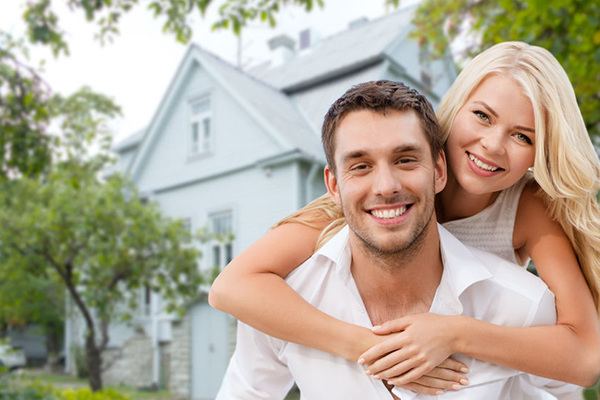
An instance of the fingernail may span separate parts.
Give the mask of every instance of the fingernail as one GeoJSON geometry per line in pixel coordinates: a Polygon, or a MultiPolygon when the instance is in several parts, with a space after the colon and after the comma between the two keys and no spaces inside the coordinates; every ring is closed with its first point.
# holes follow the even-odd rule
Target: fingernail
{"type": "Polygon", "coordinates": [[[374,379],[378,380],[381,379],[379,375],[374,375],[373,378],[374,379]]]}
{"type": "Polygon", "coordinates": [[[460,380],[460,384],[464,386],[468,385],[469,382],[468,379],[463,378],[463,379],[460,380]]]}
{"type": "Polygon", "coordinates": [[[358,363],[359,364],[361,365],[364,364],[365,361],[364,358],[359,358],[358,363]]]}
{"type": "Polygon", "coordinates": [[[365,372],[367,375],[371,375],[371,371],[368,369],[366,369],[365,372]]]}
{"type": "Polygon", "coordinates": [[[466,373],[470,371],[469,370],[467,367],[461,367],[460,372],[466,373]]]}
{"type": "Polygon", "coordinates": [[[437,395],[443,395],[444,393],[444,391],[442,390],[438,390],[434,393],[437,395]]]}
{"type": "Polygon", "coordinates": [[[377,325],[378,326],[374,326],[372,329],[373,331],[381,329],[381,326],[377,325]]]}
{"type": "Polygon", "coordinates": [[[451,388],[456,391],[461,389],[462,387],[461,385],[454,383],[456,384],[453,384],[451,388]]]}

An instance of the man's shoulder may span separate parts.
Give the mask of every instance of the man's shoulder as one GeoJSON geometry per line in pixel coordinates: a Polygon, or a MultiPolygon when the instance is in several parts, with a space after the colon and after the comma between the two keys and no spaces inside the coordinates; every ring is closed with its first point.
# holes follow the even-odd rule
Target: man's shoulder
{"type": "Polygon", "coordinates": [[[293,286],[307,279],[312,280],[315,271],[322,270],[328,270],[332,268],[345,268],[349,262],[351,256],[348,241],[349,234],[347,226],[335,235],[309,258],[286,277],[286,281],[293,286]]]}

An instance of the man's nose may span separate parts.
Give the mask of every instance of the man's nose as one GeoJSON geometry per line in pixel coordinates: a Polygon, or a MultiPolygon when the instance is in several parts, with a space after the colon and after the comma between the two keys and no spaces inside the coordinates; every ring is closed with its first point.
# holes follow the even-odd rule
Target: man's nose
{"type": "Polygon", "coordinates": [[[491,153],[499,154],[501,155],[505,153],[505,141],[507,137],[506,132],[503,128],[499,127],[495,127],[488,130],[481,139],[481,143],[483,147],[491,153]]]}
{"type": "Polygon", "coordinates": [[[400,191],[402,186],[398,171],[391,167],[386,165],[377,167],[374,184],[373,190],[375,195],[388,196],[393,195],[400,191]]]}

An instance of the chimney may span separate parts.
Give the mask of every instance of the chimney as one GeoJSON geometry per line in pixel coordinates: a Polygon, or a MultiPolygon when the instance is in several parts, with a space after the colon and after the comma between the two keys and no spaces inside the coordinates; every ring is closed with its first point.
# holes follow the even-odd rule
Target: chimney
{"type": "Polygon", "coordinates": [[[363,25],[367,23],[368,22],[368,18],[366,17],[361,17],[357,19],[350,22],[349,25],[349,29],[353,29],[363,25]]]}
{"type": "Polygon", "coordinates": [[[295,40],[289,36],[285,34],[280,35],[276,36],[269,40],[268,44],[273,56],[273,65],[278,66],[282,65],[292,57],[294,53],[295,44],[295,40]]]}
{"type": "Polygon", "coordinates": [[[299,31],[299,51],[307,50],[308,49],[313,48],[318,45],[321,39],[321,35],[320,32],[313,28],[307,28],[299,31]]]}

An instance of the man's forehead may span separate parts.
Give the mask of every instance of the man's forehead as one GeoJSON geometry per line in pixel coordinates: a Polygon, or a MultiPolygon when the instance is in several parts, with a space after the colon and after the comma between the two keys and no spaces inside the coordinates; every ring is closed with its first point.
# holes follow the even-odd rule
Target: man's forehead
{"type": "Polygon", "coordinates": [[[383,111],[367,109],[362,109],[347,113],[340,122],[336,130],[335,141],[335,152],[339,157],[341,149],[344,153],[350,151],[366,151],[370,148],[376,148],[385,144],[387,151],[398,152],[424,149],[430,151],[430,144],[416,112],[412,109],[404,110],[387,109],[383,111]]]}

